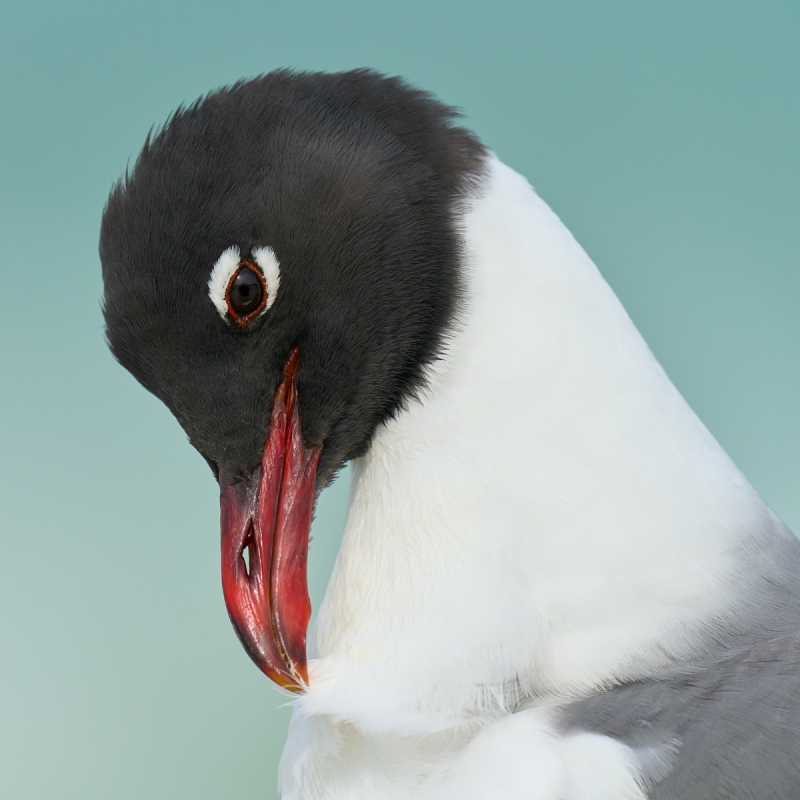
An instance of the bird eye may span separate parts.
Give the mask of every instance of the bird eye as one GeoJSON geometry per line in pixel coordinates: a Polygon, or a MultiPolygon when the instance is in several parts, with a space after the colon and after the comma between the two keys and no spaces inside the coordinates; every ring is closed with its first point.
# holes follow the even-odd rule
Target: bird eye
{"type": "Polygon", "coordinates": [[[208,282],[208,296],[222,319],[243,328],[254,318],[269,310],[276,300],[280,285],[280,266],[272,247],[260,246],[252,248],[251,256],[242,256],[238,246],[233,245],[222,252],[213,267],[208,282]]]}
{"type": "Polygon", "coordinates": [[[246,261],[242,261],[233,276],[228,285],[226,296],[230,316],[241,325],[264,307],[267,293],[264,280],[258,268],[246,261]]]}

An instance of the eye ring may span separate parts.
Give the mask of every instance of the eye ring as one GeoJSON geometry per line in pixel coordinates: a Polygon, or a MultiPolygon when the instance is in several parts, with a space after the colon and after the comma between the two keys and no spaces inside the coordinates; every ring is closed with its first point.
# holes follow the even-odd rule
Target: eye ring
{"type": "Polygon", "coordinates": [[[222,252],[214,264],[207,283],[208,297],[222,320],[227,324],[243,329],[257,316],[265,314],[274,304],[278,295],[281,281],[280,265],[273,249],[267,245],[255,246],[248,254],[242,255],[238,245],[231,245],[222,252]],[[241,277],[245,278],[237,286],[237,280],[241,277]]]}
{"type": "Polygon", "coordinates": [[[228,316],[238,326],[243,327],[262,312],[267,304],[269,294],[265,278],[260,268],[252,261],[248,259],[241,259],[226,286],[225,295],[228,316]],[[246,277],[247,281],[242,281],[242,297],[238,299],[235,293],[237,281],[240,277],[246,277]],[[259,299],[254,305],[248,296],[254,286],[258,287],[259,299]],[[253,282],[252,277],[257,278],[257,283],[253,282]],[[237,303],[241,308],[236,308],[237,303]]]}

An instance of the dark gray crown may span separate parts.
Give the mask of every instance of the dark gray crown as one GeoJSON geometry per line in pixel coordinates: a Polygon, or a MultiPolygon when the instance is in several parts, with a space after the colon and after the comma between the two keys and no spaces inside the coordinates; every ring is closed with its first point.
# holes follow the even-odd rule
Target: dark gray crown
{"type": "Polygon", "coordinates": [[[424,379],[424,366],[437,356],[459,299],[459,242],[454,223],[455,207],[480,177],[485,150],[469,131],[453,125],[454,111],[402,82],[364,70],[333,75],[280,71],[217,91],[174,114],[162,130],[147,141],[132,172],[112,190],[102,221],[100,250],[105,286],[104,305],[108,342],[118,361],[172,410],[194,445],[211,463],[234,477],[244,477],[256,467],[266,437],[273,393],[291,347],[299,346],[298,397],[304,436],[308,444],[323,444],[317,486],[324,487],[343,463],[365,451],[377,426],[396,412],[424,379]],[[214,262],[232,244],[246,257],[256,246],[272,246],[281,266],[280,291],[272,308],[242,329],[224,322],[209,299],[207,285],[214,262]]]}

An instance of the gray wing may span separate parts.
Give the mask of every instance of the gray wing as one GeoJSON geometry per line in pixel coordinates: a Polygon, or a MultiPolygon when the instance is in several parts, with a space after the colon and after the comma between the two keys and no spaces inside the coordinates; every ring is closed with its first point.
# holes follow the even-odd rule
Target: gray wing
{"type": "Polygon", "coordinates": [[[729,800],[800,800],[800,631],[756,644],[731,658],[687,676],[665,680],[624,685],[577,702],[564,709],[562,721],[565,731],[588,730],[616,737],[643,753],[674,749],[674,756],[666,776],[653,784],[648,793],[651,800],[707,800],[714,797],[729,800]]]}

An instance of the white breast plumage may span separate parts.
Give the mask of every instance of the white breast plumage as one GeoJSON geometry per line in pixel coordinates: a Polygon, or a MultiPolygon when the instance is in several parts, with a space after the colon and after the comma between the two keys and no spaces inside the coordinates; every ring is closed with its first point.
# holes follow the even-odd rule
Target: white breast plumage
{"type": "Polygon", "coordinates": [[[563,225],[521,177],[493,158],[486,185],[464,213],[466,303],[423,397],[379,431],[368,454],[354,466],[350,511],[340,554],[320,615],[309,692],[298,700],[281,771],[281,791],[291,800],[430,797],[635,798],[669,760],[671,741],[639,754],[617,741],[591,734],[560,735],[551,709],[616,682],[640,679],[707,652],[706,628],[749,610],[744,552],[780,525],[676,391],[597,270],[563,225]],[[508,716],[526,701],[532,710],[508,716]]]}

